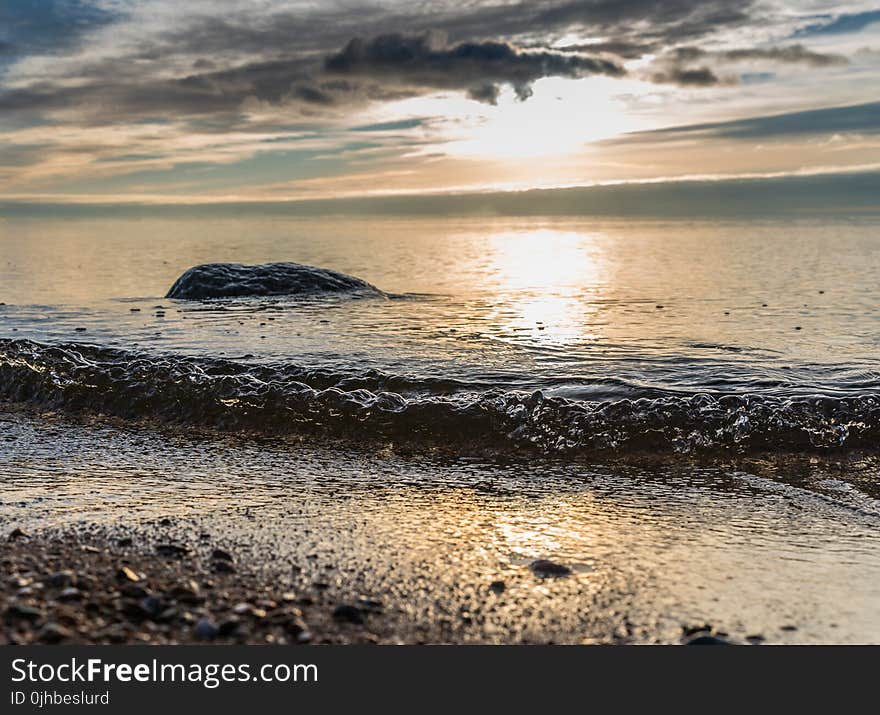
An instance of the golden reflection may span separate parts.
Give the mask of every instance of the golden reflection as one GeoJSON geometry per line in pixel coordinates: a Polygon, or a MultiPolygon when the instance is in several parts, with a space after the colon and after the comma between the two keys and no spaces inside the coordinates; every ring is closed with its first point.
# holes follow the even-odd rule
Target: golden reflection
{"type": "Polygon", "coordinates": [[[541,342],[562,344],[599,338],[596,299],[601,298],[605,277],[605,262],[593,234],[546,229],[498,233],[490,237],[487,249],[487,283],[495,295],[497,307],[493,316],[501,333],[509,337],[534,339],[541,342]]]}

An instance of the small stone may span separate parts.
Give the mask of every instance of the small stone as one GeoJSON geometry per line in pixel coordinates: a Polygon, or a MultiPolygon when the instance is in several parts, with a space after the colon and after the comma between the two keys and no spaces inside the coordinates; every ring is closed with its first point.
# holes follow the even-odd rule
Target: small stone
{"type": "Polygon", "coordinates": [[[81,600],[83,596],[82,592],[78,589],[74,587],[68,587],[64,588],[58,596],[58,600],[65,601],[72,601],[81,600]]]}
{"type": "Polygon", "coordinates": [[[292,636],[298,639],[305,633],[308,633],[308,626],[302,618],[298,616],[294,616],[285,623],[285,631],[292,636]]]}
{"type": "Polygon", "coordinates": [[[780,627],[780,630],[789,632],[796,631],[798,630],[797,626],[789,624],[780,627]]]}
{"type": "Polygon", "coordinates": [[[364,623],[364,612],[356,606],[349,604],[338,604],[335,608],[332,614],[333,618],[338,621],[356,624],[360,624],[364,623]]]}
{"type": "Polygon", "coordinates": [[[239,615],[243,615],[250,614],[253,609],[250,603],[237,603],[233,608],[233,613],[239,615]]]}
{"type": "Polygon", "coordinates": [[[37,635],[37,639],[41,642],[48,644],[56,644],[71,638],[73,634],[70,630],[54,622],[50,622],[41,628],[37,635]]]}
{"type": "Polygon", "coordinates": [[[140,581],[141,577],[128,566],[122,566],[117,572],[116,577],[118,581],[127,581],[133,583],[140,581]]]}
{"type": "Polygon", "coordinates": [[[569,567],[544,559],[540,559],[531,563],[529,567],[536,576],[543,577],[560,577],[569,575],[573,572],[569,567]]]}
{"type": "Polygon", "coordinates": [[[755,644],[761,643],[765,641],[765,636],[758,634],[755,634],[746,636],[746,640],[750,643],[755,644]]]}
{"type": "Polygon", "coordinates": [[[30,622],[35,622],[41,619],[43,614],[40,610],[26,605],[13,603],[5,610],[4,615],[7,622],[18,620],[22,620],[30,622]]]}
{"type": "Polygon", "coordinates": [[[504,592],[506,588],[505,582],[498,580],[492,582],[489,586],[489,590],[496,594],[500,594],[504,592]]]}
{"type": "Polygon", "coordinates": [[[232,562],[234,558],[228,552],[222,549],[217,548],[212,551],[211,556],[211,560],[217,560],[221,561],[232,562]]]}
{"type": "Polygon", "coordinates": [[[219,635],[219,628],[214,622],[207,618],[201,618],[195,625],[193,631],[194,637],[199,640],[213,640],[219,635]]]}
{"type": "Polygon", "coordinates": [[[120,593],[124,596],[129,598],[138,599],[144,598],[149,595],[147,590],[140,585],[129,583],[120,588],[120,593]]]}
{"type": "Polygon", "coordinates": [[[56,588],[64,588],[72,585],[74,580],[72,571],[60,571],[62,572],[57,572],[49,576],[46,582],[49,587],[56,588]]]}
{"type": "Polygon", "coordinates": [[[172,558],[181,558],[188,553],[188,549],[186,547],[174,544],[166,543],[156,545],[156,552],[162,556],[172,558]]]}
{"type": "Polygon", "coordinates": [[[200,594],[197,586],[194,582],[189,586],[178,586],[166,593],[169,597],[182,603],[189,605],[199,605],[205,601],[205,597],[200,594]]]}
{"type": "Polygon", "coordinates": [[[711,645],[733,645],[733,643],[727,639],[719,635],[714,635],[711,633],[705,631],[701,631],[691,635],[684,640],[684,645],[694,646],[711,645]]]}
{"type": "Polygon", "coordinates": [[[366,612],[378,613],[383,611],[383,604],[377,600],[364,597],[359,597],[357,600],[357,606],[362,610],[366,612]]]}
{"type": "Polygon", "coordinates": [[[241,624],[240,620],[238,618],[232,617],[221,622],[218,628],[218,634],[221,636],[229,636],[235,634],[238,630],[241,624]]]}
{"type": "Polygon", "coordinates": [[[29,538],[28,534],[19,528],[16,528],[12,530],[8,536],[8,541],[15,541],[19,539],[25,538],[29,538]]]}
{"type": "Polygon", "coordinates": [[[156,621],[164,623],[170,622],[172,620],[178,615],[178,611],[174,606],[170,606],[159,613],[155,618],[156,621]]]}

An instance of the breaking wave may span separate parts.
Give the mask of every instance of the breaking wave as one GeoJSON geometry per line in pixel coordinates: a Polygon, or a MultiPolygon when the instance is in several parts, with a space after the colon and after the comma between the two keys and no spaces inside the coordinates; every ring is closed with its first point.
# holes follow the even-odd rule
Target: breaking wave
{"type": "Polygon", "coordinates": [[[402,443],[423,441],[451,447],[482,446],[499,450],[528,450],[551,454],[655,452],[673,453],[835,450],[851,448],[872,449],[880,443],[880,395],[849,397],[692,394],[592,402],[503,390],[452,393],[442,380],[427,381],[369,371],[354,376],[286,364],[250,364],[229,360],[146,354],[74,344],[51,346],[25,340],[0,340],[0,400],[54,409],[222,429],[278,433],[323,434],[366,439],[391,439],[402,443]]]}

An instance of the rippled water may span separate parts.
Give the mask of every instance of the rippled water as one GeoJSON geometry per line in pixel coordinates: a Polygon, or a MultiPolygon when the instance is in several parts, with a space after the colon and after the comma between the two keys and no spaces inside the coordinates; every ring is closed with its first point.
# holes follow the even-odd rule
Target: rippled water
{"type": "Polygon", "coordinates": [[[875,445],[880,423],[876,285],[880,282],[878,221],[679,221],[552,219],[297,219],[247,216],[239,219],[11,220],[0,223],[0,327],[3,392],[9,398],[116,413],[154,393],[174,394],[173,403],[144,405],[139,414],[168,420],[176,414],[224,424],[322,426],[345,415],[381,434],[431,431],[488,432],[502,440],[555,448],[672,447],[680,451],[720,444],[799,449],[875,445]],[[295,261],[353,274],[383,289],[385,296],[240,299],[205,303],[162,298],[177,277],[194,264],[218,261],[244,262],[295,261]],[[74,345],[64,356],[43,347],[56,344],[74,345]]]}
{"type": "Polygon", "coordinates": [[[622,640],[678,642],[682,625],[713,624],[740,639],[758,632],[770,642],[877,642],[880,397],[878,306],[880,224],[865,219],[829,222],[670,222],[615,220],[297,219],[247,216],[239,219],[4,221],[0,225],[0,522],[37,528],[111,522],[129,528],[170,514],[234,540],[260,563],[270,554],[304,563],[302,578],[327,581],[341,599],[353,587],[399,604],[389,623],[425,624],[424,639],[460,642],[622,640]],[[380,288],[379,294],[189,301],[162,297],[190,266],[219,261],[250,263],[293,261],[345,272],[380,288]],[[570,579],[537,582],[526,565],[538,557],[571,564],[570,579]],[[501,578],[506,594],[487,604],[486,585],[501,578]]]}

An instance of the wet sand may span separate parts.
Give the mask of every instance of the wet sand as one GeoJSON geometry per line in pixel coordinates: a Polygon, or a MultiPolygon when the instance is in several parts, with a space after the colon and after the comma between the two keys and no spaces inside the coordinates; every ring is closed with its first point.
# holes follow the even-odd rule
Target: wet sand
{"type": "Polygon", "coordinates": [[[714,463],[663,458],[595,464],[548,460],[501,461],[491,456],[405,453],[392,444],[364,446],[211,434],[183,434],[150,427],[11,411],[0,418],[0,534],[3,538],[2,637],[5,641],[328,643],[680,643],[704,629],[736,643],[880,643],[880,539],[875,456],[842,455],[834,459],[754,459],[714,463]],[[533,567],[542,558],[565,567],[558,575],[533,567]],[[18,528],[27,535],[8,539],[18,528]]]}

